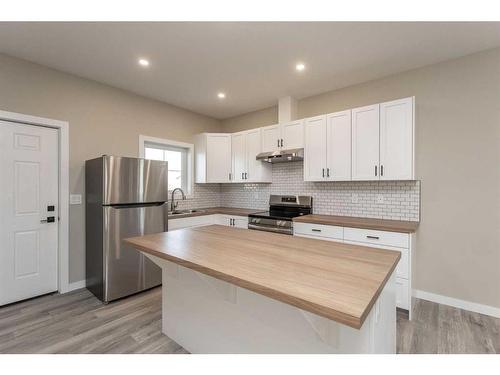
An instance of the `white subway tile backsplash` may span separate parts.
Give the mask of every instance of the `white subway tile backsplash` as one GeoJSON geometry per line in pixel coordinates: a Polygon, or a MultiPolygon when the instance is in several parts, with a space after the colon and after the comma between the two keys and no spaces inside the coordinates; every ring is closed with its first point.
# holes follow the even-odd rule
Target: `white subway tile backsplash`
{"type": "Polygon", "coordinates": [[[420,213],[420,181],[366,181],[330,182],[303,182],[303,162],[288,163],[276,164],[272,165],[272,184],[195,184],[191,198],[184,201],[179,201],[178,209],[185,209],[221,206],[262,209],[268,208],[270,194],[313,195],[313,212],[317,214],[368,217],[401,220],[419,221],[420,213]],[[380,194],[383,198],[383,203],[378,203],[377,199],[380,194]],[[353,193],[357,194],[357,202],[353,203],[353,193]]]}
{"type": "Polygon", "coordinates": [[[220,186],[221,198],[220,202],[221,206],[264,209],[268,207],[269,194],[313,195],[313,212],[319,214],[325,214],[349,216],[355,216],[417,221],[419,220],[420,181],[366,181],[330,182],[303,182],[303,162],[298,162],[290,163],[274,164],[272,168],[272,184],[225,184],[220,186]],[[353,203],[352,195],[354,191],[357,195],[357,203],[353,203]],[[383,195],[383,203],[376,203],[379,195],[383,195]]]}

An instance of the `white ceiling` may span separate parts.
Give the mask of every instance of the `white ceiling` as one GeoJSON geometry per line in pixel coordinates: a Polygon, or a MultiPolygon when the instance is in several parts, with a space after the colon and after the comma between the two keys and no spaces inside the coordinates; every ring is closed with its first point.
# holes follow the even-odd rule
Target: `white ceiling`
{"type": "Polygon", "coordinates": [[[0,23],[0,51],[4,53],[150,97],[219,119],[226,118],[276,104],[278,98],[289,95],[300,98],[374,79],[395,73],[500,46],[500,23],[340,23],[336,22],[314,23],[178,23],[0,23]],[[136,65],[139,57],[149,58],[152,64],[147,70],[136,65]],[[300,74],[293,69],[297,61],[305,62],[307,69],[300,74]],[[222,102],[215,94],[223,90],[228,96],[222,102]]]}

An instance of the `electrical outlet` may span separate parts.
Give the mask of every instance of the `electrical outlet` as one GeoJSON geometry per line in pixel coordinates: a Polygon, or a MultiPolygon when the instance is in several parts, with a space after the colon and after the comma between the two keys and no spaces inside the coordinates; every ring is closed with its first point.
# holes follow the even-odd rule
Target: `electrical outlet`
{"type": "Polygon", "coordinates": [[[380,204],[384,203],[384,196],[382,194],[378,194],[377,197],[377,203],[380,204]]]}
{"type": "Polygon", "coordinates": [[[82,195],[80,194],[70,194],[70,205],[78,205],[82,204],[82,195]]]}
{"type": "Polygon", "coordinates": [[[352,203],[356,204],[357,202],[358,204],[358,194],[356,193],[352,193],[352,198],[351,196],[352,203]]]}

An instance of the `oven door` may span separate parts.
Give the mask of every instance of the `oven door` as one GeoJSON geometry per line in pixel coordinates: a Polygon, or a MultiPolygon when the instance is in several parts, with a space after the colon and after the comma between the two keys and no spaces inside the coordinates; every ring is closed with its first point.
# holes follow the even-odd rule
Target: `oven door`
{"type": "Polygon", "coordinates": [[[293,233],[293,224],[291,220],[281,220],[266,218],[253,217],[249,217],[248,229],[265,231],[285,234],[292,235],[293,233]]]}

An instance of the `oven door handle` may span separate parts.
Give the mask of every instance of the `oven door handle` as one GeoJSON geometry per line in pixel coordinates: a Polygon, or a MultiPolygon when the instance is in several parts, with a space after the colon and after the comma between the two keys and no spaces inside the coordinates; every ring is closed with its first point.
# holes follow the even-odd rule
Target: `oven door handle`
{"type": "Polygon", "coordinates": [[[287,229],[283,228],[277,228],[266,226],[257,225],[249,223],[248,224],[248,229],[252,229],[265,231],[278,233],[289,234],[293,234],[293,232],[292,228],[287,229]]]}

